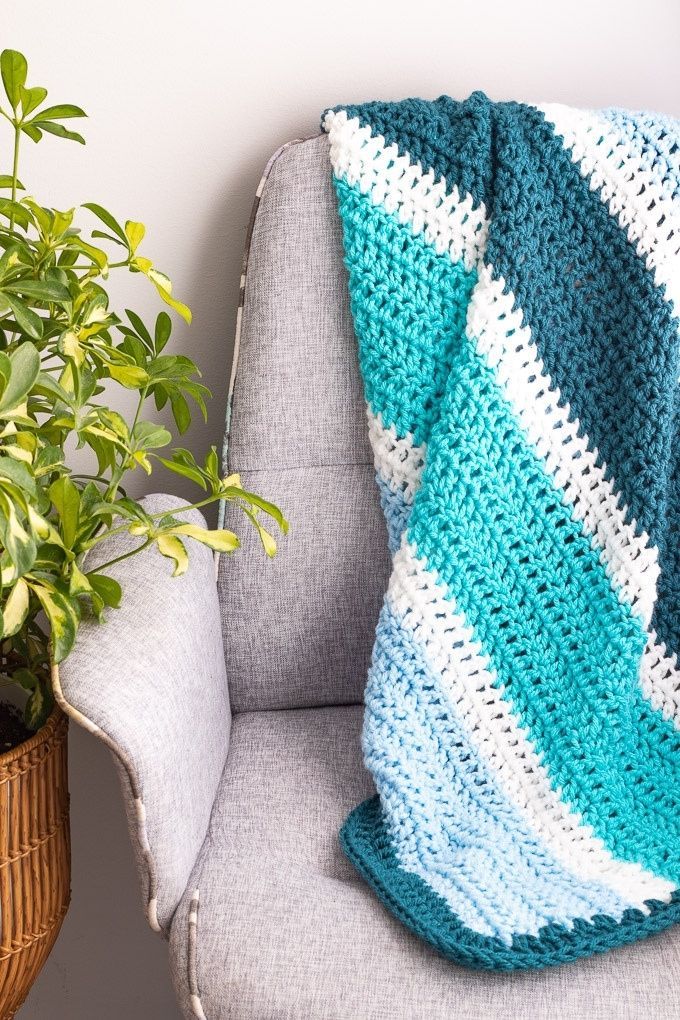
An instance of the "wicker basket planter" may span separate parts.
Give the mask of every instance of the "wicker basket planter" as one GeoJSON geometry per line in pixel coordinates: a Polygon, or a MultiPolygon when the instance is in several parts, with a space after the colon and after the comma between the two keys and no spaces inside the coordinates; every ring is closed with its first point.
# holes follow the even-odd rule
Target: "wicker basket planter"
{"type": "Polygon", "coordinates": [[[0,1019],[12,1018],[26,997],[54,944],[70,900],[70,846],[67,771],[67,717],[56,707],[44,727],[23,744],[0,756],[0,1019]]]}

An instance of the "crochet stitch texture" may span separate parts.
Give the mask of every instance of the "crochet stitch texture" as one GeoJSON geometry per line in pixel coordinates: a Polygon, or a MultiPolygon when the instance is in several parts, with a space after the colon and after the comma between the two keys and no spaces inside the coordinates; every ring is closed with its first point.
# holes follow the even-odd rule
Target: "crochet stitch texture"
{"type": "Polygon", "coordinates": [[[469,966],[504,970],[558,964],[644,937],[680,920],[680,551],[679,388],[680,366],[680,125],[663,116],[492,102],[477,92],[468,99],[379,103],[333,109],[324,116],[342,226],[352,308],[377,476],[394,561],[367,682],[363,749],[378,795],[352,812],[340,833],[344,851],[395,916],[448,957],[469,966]]]}

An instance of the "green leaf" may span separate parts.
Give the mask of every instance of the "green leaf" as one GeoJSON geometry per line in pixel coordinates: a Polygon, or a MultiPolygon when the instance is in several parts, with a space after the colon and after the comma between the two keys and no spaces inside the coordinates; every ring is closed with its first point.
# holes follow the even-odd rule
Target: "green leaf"
{"type": "Polygon", "coordinates": [[[27,62],[23,54],[15,50],[5,49],[0,55],[0,71],[6,94],[14,110],[18,108],[21,98],[21,89],[25,84],[27,73],[27,62]]]}
{"type": "Polygon", "coordinates": [[[144,238],[146,231],[145,225],[140,222],[127,220],[125,224],[125,234],[127,239],[130,252],[134,254],[144,238]]]}
{"type": "Polygon", "coordinates": [[[31,587],[41,604],[50,624],[52,651],[54,662],[59,663],[69,654],[75,641],[78,625],[78,619],[77,610],[71,600],[54,588],[38,583],[32,582],[31,587]]]}
{"type": "Polygon", "coordinates": [[[59,336],[58,343],[58,351],[66,357],[72,358],[79,366],[85,362],[86,354],[81,345],[78,336],[71,330],[67,330],[59,336]]]}
{"type": "Polygon", "coordinates": [[[219,529],[211,530],[192,524],[183,524],[172,529],[171,534],[187,536],[201,543],[218,552],[230,553],[234,551],[240,546],[240,542],[236,534],[226,529],[219,529]]]}
{"type": "Polygon", "coordinates": [[[170,279],[164,274],[154,268],[152,263],[149,259],[137,256],[130,261],[130,270],[140,272],[151,280],[162,299],[176,311],[190,324],[192,319],[191,310],[185,305],[172,297],[172,285],[170,279]]]}
{"type": "Polygon", "coordinates": [[[20,90],[20,97],[22,113],[24,118],[34,111],[44,100],[47,95],[47,89],[40,87],[26,88],[22,86],[20,90]]]}
{"type": "Polygon", "coordinates": [[[29,197],[22,199],[22,207],[26,207],[33,215],[35,221],[43,235],[47,236],[51,231],[53,220],[53,216],[51,210],[42,206],[29,197]]]}
{"type": "MultiPolygon", "coordinates": [[[[102,221],[123,245],[127,248],[128,242],[126,235],[123,229],[110,212],[96,203],[84,203],[82,207],[89,210],[102,221]]],[[[100,236],[100,232],[93,232],[93,236],[100,236]]]]}
{"type": "Polygon", "coordinates": [[[22,331],[32,339],[37,340],[42,338],[43,332],[43,326],[42,319],[23,302],[15,296],[3,292],[2,295],[11,309],[17,324],[22,331]]]}
{"type": "MultiPolygon", "coordinates": [[[[11,189],[13,185],[13,179],[12,175],[8,174],[0,174],[0,189],[11,189]]],[[[16,185],[17,189],[21,190],[25,190],[24,186],[18,179],[16,185]]]]}
{"type": "Polygon", "coordinates": [[[277,547],[276,542],[272,535],[261,525],[257,518],[256,513],[250,510],[246,507],[242,507],[243,511],[253,524],[257,531],[265,552],[268,557],[272,558],[275,556],[277,547]]]}
{"type": "Polygon", "coordinates": [[[15,565],[18,576],[25,573],[33,566],[37,550],[34,539],[25,529],[19,520],[13,501],[0,489],[0,538],[10,560],[15,565]]]}
{"type": "Polygon", "coordinates": [[[215,481],[220,481],[220,475],[219,477],[220,467],[216,448],[213,444],[206,455],[205,460],[205,471],[210,478],[215,481]]]}
{"type": "Polygon", "coordinates": [[[38,683],[38,678],[32,671],[27,668],[21,668],[14,671],[12,675],[13,679],[26,691],[33,691],[38,683]]]}
{"type": "Polygon", "coordinates": [[[42,137],[42,132],[34,125],[30,123],[22,124],[21,130],[28,135],[29,138],[36,143],[40,141],[42,137]]]}
{"type": "Polygon", "coordinates": [[[162,534],[157,537],[156,542],[158,548],[162,555],[172,560],[175,564],[173,572],[173,576],[179,576],[186,572],[188,565],[188,555],[182,541],[174,535],[170,534],[162,534]]]}
{"type": "Polygon", "coordinates": [[[74,561],[71,565],[71,575],[69,585],[69,593],[74,596],[92,594],[92,587],[86,574],[82,572],[74,561]]]}
{"type": "Polygon", "coordinates": [[[192,397],[199,409],[205,422],[207,422],[207,413],[206,398],[210,398],[212,395],[210,390],[201,384],[190,382],[183,382],[183,388],[184,392],[192,397]]]}
{"type": "Polygon", "coordinates": [[[103,250],[86,242],[81,237],[73,237],[68,240],[68,246],[80,252],[90,259],[98,268],[101,272],[105,274],[108,267],[108,257],[103,250]]]}
{"type": "Polygon", "coordinates": [[[24,205],[19,202],[4,198],[0,198],[0,214],[10,219],[13,215],[16,224],[26,230],[33,221],[33,218],[24,205]]]}
{"type": "Polygon", "coordinates": [[[78,531],[80,512],[80,497],[79,490],[68,475],[63,475],[53,482],[49,489],[49,494],[61,522],[64,544],[68,549],[72,548],[78,531]]]}
{"type": "Polygon", "coordinates": [[[87,576],[92,587],[102,600],[105,605],[112,608],[118,608],[122,597],[122,590],[120,584],[114,579],[103,574],[89,573],[87,576]]]}
{"type": "Polygon", "coordinates": [[[170,317],[166,312],[163,311],[158,314],[155,325],[154,342],[155,353],[160,354],[166,345],[170,337],[172,329],[172,321],[170,317]]]}
{"type": "Polygon", "coordinates": [[[201,473],[198,467],[187,464],[174,460],[158,457],[158,460],[167,468],[173,472],[181,476],[189,479],[200,486],[205,491],[207,487],[206,482],[201,473]]]}
{"type": "MultiPolygon", "coordinates": [[[[41,540],[41,542],[57,546],[60,549],[66,551],[62,539],[51,522],[37,512],[32,505],[28,505],[28,517],[33,535],[41,540]]],[[[42,555],[45,550],[41,550],[42,555]]]]}
{"type": "Polygon", "coordinates": [[[46,682],[39,679],[24,708],[24,720],[28,729],[36,731],[45,724],[52,710],[54,702],[52,691],[46,682]]]}
{"type": "Polygon", "coordinates": [[[76,132],[70,131],[65,128],[60,124],[51,121],[39,120],[34,120],[30,124],[24,126],[24,131],[29,126],[65,139],[72,140],[84,145],[85,143],[83,136],[76,132]]]}
{"type": "Polygon", "coordinates": [[[11,457],[0,455],[0,485],[3,479],[8,480],[32,496],[36,497],[36,488],[34,478],[30,471],[25,464],[11,457]]]}
{"type": "Polygon", "coordinates": [[[29,588],[24,578],[19,578],[11,590],[3,608],[3,638],[11,636],[19,631],[27,616],[29,607],[29,588]]]}
{"type": "Polygon", "coordinates": [[[3,291],[22,295],[39,301],[63,303],[71,300],[71,295],[67,287],[55,280],[39,280],[21,279],[3,286],[3,291]]]}
{"type": "Polygon", "coordinates": [[[68,392],[47,372],[41,371],[34,388],[34,392],[41,395],[46,395],[58,401],[63,403],[68,407],[73,408],[74,405],[73,396],[68,392]]]}
{"type": "Polygon", "coordinates": [[[0,399],[0,413],[4,413],[22,403],[36,381],[40,371],[40,356],[34,345],[28,341],[21,344],[9,358],[10,373],[9,379],[0,399]]]}
{"type": "MultiPolygon", "coordinates": [[[[249,491],[240,489],[235,498],[243,498],[253,505],[257,507],[274,519],[284,535],[288,533],[289,527],[289,523],[281,511],[276,505],[249,491]]],[[[228,491],[228,488],[223,491],[228,491]]]]}
{"type": "Polygon", "coordinates": [[[154,285],[162,300],[175,310],[189,325],[192,320],[192,315],[191,311],[187,305],[172,297],[171,285],[167,276],[151,268],[146,275],[154,285]]]}
{"type": "Polygon", "coordinates": [[[63,104],[47,107],[40,111],[39,120],[57,120],[71,118],[87,117],[87,113],[79,107],[71,104],[63,104]]]}
{"type": "Polygon", "coordinates": [[[50,445],[46,445],[40,449],[34,460],[33,470],[36,477],[40,477],[54,470],[62,464],[64,460],[64,452],[58,447],[50,445]]]}
{"type": "Polygon", "coordinates": [[[141,317],[133,311],[129,309],[125,309],[125,312],[132,326],[136,333],[146,345],[149,350],[153,350],[153,344],[151,336],[141,317]]]}
{"type": "Polygon", "coordinates": [[[109,240],[123,247],[127,248],[127,242],[120,239],[106,232],[94,229],[92,232],[92,237],[100,238],[109,240]]]}
{"type": "Polygon", "coordinates": [[[108,365],[109,371],[112,378],[127,388],[137,389],[144,385],[148,380],[148,373],[143,369],[133,365],[108,365]]]}
{"type": "Polygon", "coordinates": [[[124,326],[117,327],[124,333],[125,339],[118,349],[130,355],[133,359],[136,365],[141,368],[146,368],[147,363],[148,351],[144,344],[133,331],[124,326]]]}
{"type": "Polygon", "coordinates": [[[170,395],[170,400],[173,416],[178,430],[180,434],[184,434],[188,428],[191,422],[191,413],[186,400],[181,394],[175,393],[170,395]]]}
{"type": "Polygon", "coordinates": [[[127,444],[130,437],[130,433],[129,428],[124,418],[117,412],[107,408],[99,408],[99,414],[100,420],[127,444]]]}
{"type": "Polygon", "coordinates": [[[152,422],[142,421],[136,424],[133,433],[133,446],[135,450],[142,450],[146,451],[161,448],[167,446],[172,440],[171,433],[163,427],[152,422]]]}
{"type": "Polygon", "coordinates": [[[73,233],[71,227],[76,209],[72,208],[68,210],[59,210],[55,209],[51,210],[53,221],[51,231],[53,237],[61,239],[73,233]]]}

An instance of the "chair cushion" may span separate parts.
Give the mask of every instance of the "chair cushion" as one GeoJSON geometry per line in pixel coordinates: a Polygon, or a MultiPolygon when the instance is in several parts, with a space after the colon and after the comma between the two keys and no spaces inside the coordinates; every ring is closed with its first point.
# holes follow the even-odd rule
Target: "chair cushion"
{"type": "Polygon", "coordinates": [[[674,930],[608,954],[553,969],[507,974],[470,971],[450,964],[396,923],[344,859],[336,834],[349,809],[373,792],[370,778],[363,768],[359,743],[362,711],[358,705],[332,708],[239,714],[234,721],[227,767],[213,815],[209,836],[172,927],[172,955],[176,985],[187,1016],[200,1016],[197,997],[207,1020],[499,1020],[539,1020],[558,1017],[562,1020],[652,1020],[671,1017],[680,995],[680,933],[674,930]],[[200,890],[194,943],[190,945],[188,925],[193,890],[200,890]]]}
{"type": "Polygon", "coordinates": [[[245,543],[240,555],[220,557],[218,582],[231,701],[235,711],[326,705],[361,701],[380,606],[390,572],[387,537],[375,482],[342,251],[341,230],[332,183],[326,135],[285,147],[271,164],[260,197],[247,256],[238,358],[230,419],[227,470],[240,472],[244,485],[279,503],[291,522],[291,530],[274,561],[267,561],[241,513],[227,509],[227,525],[236,529],[245,543]]]}

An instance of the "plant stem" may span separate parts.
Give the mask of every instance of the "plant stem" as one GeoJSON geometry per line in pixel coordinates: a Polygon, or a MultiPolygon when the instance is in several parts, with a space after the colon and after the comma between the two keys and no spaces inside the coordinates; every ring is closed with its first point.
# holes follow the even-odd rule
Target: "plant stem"
{"type": "MultiPolygon", "coordinates": [[[[152,519],[159,518],[177,513],[183,513],[188,510],[200,508],[223,497],[218,493],[198,502],[177,507],[167,510],[155,512],[148,516],[152,519]]],[[[130,523],[114,528],[96,536],[87,543],[82,546],[81,552],[87,552],[97,544],[109,538],[122,533],[128,531],[131,521],[130,523]]],[[[144,548],[140,546],[139,549],[144,548]]]]}
{"type": "MultiPolygon", "coordinates": [[[[14,123],[14,139],[11,198],[12,203],[16,202],[18,176],[19,154],[21,135],[21,128],[20,123],[14,123]]],[[[10,216],[10,224],[9,229],[13,232],[15,220],[15,212],[13,206],[10,216]]]]}
{"type": "Polygon", "coordinates": [[[150,545],[152,544],[153,539],[148,539],[142,544],[127,552],[104,563],[99,565],[95,568],[98,573],[110,567],[115,564],[124,560],[142,551],[150,545]]]}
{"type": "Polygon", "coordinates": [[[198,502],[177,507],[170,510],[166,510],[153,513],[149,515],[152,518],[156,518],[177,513],[182,513],[191,509],[199,509],[202,507],[222,498],[218,492],[198,502]]]}
{"type": "MultiPolygon", "coordinates": [[[[107,490],[106,496],[108,500],[115,499],[122,478],[125,472],[125,467],[123,462],[115,471],[107,490]]],[[[130,430],[130,438],[134,439],[134,431],[137,424],[144,403],[147,397],[149,387],[147,383],[140,392],[140,394],[132,426],[130,430]]]]}

